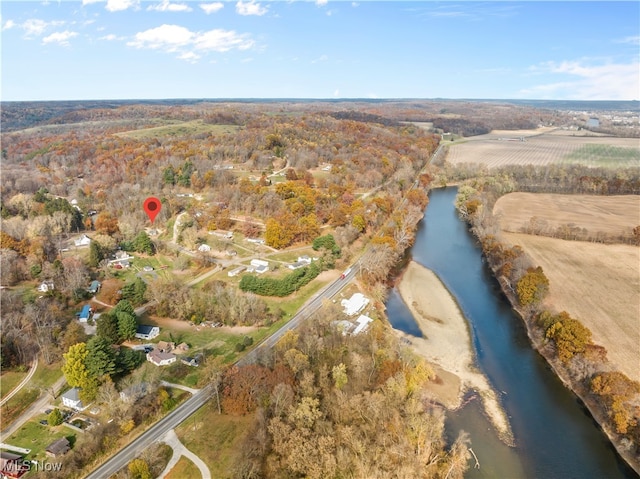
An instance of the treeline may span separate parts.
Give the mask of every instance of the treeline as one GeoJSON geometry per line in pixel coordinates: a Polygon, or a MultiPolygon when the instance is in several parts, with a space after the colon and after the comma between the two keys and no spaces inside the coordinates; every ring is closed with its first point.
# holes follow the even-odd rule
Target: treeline
{"type": "Polygon", "coordinates": [[[288,332],[273,350],[261,359],[260,364],[231,368],[213,381],[222,411],[228,414],[255,414],[254,423],[235,459],[231,474],[234,478],[253,479],[268,477],[351,477],[372,479],[394,477],[417,478],[462,478],[467,467],[468,439],[464,431],[448,449],[444,439],[444,412],[425,397],[423,387],[435,377],[428,365],[405,348],[399,346],[396,338],[378,320],[372,324],[369,332],[356,336],[344,336],[334,324],[341,316],[340,310],[331,304],[306,322],[299,332],[288,332]]]}
{"type": "Polygon", "coordinates": [[[600,231],[591,231],[586,228],[582,228],[572,223],[568,223],[562,224],[554,228],[545,220],[536,216],[532,216],[529,221],[520,228],[520,231],[527,234],[543,236],[562,239],[564,240],[585,241],[608,244],[618,243],[640,245],[640,225],[635,227],[629,227],[628,229],[617,234],[600,231]]]}
{"type": "Polygon", "coordinates": [[[606,348],[592,343],[592,332],[579,321],[563,311],[559,313],[545,309],[542,302],[549,290],[549,282],[541,268],[532,264],[520,246],[511,246],[502,240],[498,223],[492,212],[495,199],[517,188],[513,178],[507,175],[494,175],[475,178],[461,185],[456,200],[456,206],[461,216],[469,222],[472,231],[481,243],[483,253],[508,299],[524,320],[534,345],[553,366],[557,373],[569,383],[574,391],[580,395],[592,409],[605,429],[616,438],[623,452],[636,461],[640,450],[640,426],[637,413],[637,402],[640,398],[640,384],[619,372],[612,372],[606,357],[606,348]]]}
{"type": "Polygon", "coordinates": [[[262,296],[272,296],[283,297],[293,293],[309,283],[319,275],[322,270],[322,261],[316,261],[309,265],[293,271],[281,279],[269,278],[263,278],[253,275],[244,275],[241,280],[239,286],[242,291],[255,293],[262,296]]]}

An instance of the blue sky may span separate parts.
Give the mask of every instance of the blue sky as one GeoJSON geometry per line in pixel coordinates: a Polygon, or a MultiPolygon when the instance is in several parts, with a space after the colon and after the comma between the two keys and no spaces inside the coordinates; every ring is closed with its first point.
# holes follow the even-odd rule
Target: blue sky
{"type": "Polygon", "coordinates": [[[1,6],[1,100],[30,100],[202,98],[458,98],[612,100],[640,100],[640,2],[461,1],[430,2],[339,1],[220,1],[158,0],[2,1],[1,6]]]}

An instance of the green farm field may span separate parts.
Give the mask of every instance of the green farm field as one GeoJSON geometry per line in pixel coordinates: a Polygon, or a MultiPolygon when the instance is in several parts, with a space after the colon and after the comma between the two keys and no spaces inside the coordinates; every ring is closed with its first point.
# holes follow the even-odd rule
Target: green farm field
{"type": "Polygon", "coordinates": [[[169,124],[150,128],[140,129],[117,133],[117,136],[135,139],[143,139],[174,136],[191,136],[206,133],[212,133],[218,135],[228,134],[236,132],[241,127],[233,125],[214,125],[205,123],[200,120],[194,120],[186,122],[173,122],[169,124]]]}

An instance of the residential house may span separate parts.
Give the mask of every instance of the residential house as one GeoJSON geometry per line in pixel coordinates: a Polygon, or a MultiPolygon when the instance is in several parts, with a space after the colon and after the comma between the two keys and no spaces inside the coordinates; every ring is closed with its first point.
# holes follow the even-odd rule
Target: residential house
{"type": "Polygon", "coordinates": [[[47,446],[45,450],[47,456],[54,457],[60,456],[65,454],[71,449],[69,441],[66,437],[62,437],[47,446]]]}
{"type": "Polygon", "coordinates": [[[113,259],[109,261],[110,265],[118,269],[130,267],[130,261],[135,258],[129,255],[126,251],[120,251],[122,250],[116,252],[113,259]]]}
{"type": "Polygon", "coordinates": [[[163,366],[171,364],[177,360],[176,354],[170,353],[161,352],[157,349],[156,349],[146,354],[147,361],[151,362],[157,366],[163,366]]]}
{"type": "Polygon", "coordinates": [[[259,274],[269,271],[269,264],[266,260],[253,259],[250,263],[253,267],[253,271],[254,271],[259,274]]]}
{"type": "Polygon", "coordinates": [[[190,349],[190,347],[187,343],[183,342],[176,347],[177,352],[178,351],[186,352],[190,349]]]}
{"type": "Polygon", "coordinates": [[[345,299],[341,300],[341,304],[343,308],[344,313],[349,316],[353,316],[358,313],[362,311],[368,304],[371,301],[361,293],[354,293],[350,299],[345,299]]]}
{"type": "Polygon", "coordinates": [[[84,305],[79,315],[79,321],[82,322],[87,322],[91,317],[92,311],[93,311],[89,304],[85,304],[87,305],[84,305]]]}
{"type": "Polygon", "coordinates": [[[238,275],[240,273],[247,269],[246,266],[242,265],[240,266],[235,268],[227,273],[229,277],[233,277],[238,275]]]}
{"type": "Polygon", "coordinates": [[[80,388],[75,387],[70,389],[61,395],[63,405],[69,408],[79,411],[86,409],[86,406],[84,406],[79,396],[80,388]]]}
{"type": "Polygon", "coordinates": [[[360,315],[356,320],[355,322],[356,326],[352,333],[354,335],[356,335],[364,331],[368,328],[369,322],[370,324],[373,320],[373,319],[365,315],[360,315]]]}
{"type": "Polygon", "coordinates": [[[43,281],[38,287],[38,291],[44,293],[46,293],[50,291],[53,291],[55,288],[53,281],[43,281]]]}
{"type": "Polygon", "coordinates": [[[91,239],[85,234],[82,235],[82,236],[74,240],[74,243],[76,247],[80,247],[89,246],[91,242],[91,239]]]}
{"type": "Polygon", "coordinates": [[[288,265],[288,268],[294,270],[301,268],[310,264],[312,260],[309,256],[305,255],[303,256],[299,256],[296,262],[288,265]]]}
{"type": "Polygon", "coordinates": [[[26,461],[20,456],[16,454],[5,451],[0,451],[0,478],[15,479],[19,478],[28,472],[30,468],[28,461],[26,461]]]}
{"type": "Polygon", "coordinates": [[[160,328],[156,326],[146,325],[138,325],[135,336],[135,338],[148,340],[152,339],[156,337],[160,334],[160,328]]]}
{"type": "Polygon", "coordinates": [[[94,295],[100,290],[101,284],[99,281],[95,280],[93,281],[92,281],[87,291],[91,294],[95,294],[94,295]]]}

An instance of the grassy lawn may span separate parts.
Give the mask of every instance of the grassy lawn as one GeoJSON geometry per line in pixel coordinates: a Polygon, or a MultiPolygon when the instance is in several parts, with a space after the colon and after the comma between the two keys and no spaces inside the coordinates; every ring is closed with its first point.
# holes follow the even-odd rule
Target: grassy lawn
{"type": "Polygon", "coordinates": [[[190,460],[183,456],[182,456],[166,477],[168,479],[172,479],[197,478],[201,477],[200,471],[194,463],[190,460]]]}
{"type": "Polygon", "coordinates": [[[38,421],[46,419],[47,415],[41,414],[26,423],[17,431],[6,440],[8,444],[32,450],[28,455],[29,460],[42,460],[47,458],[45,448],[54,441],[62,437],[67,437],[72,446],[75,444],[77,439],[81,440],[81,434],[63,425],[53,427],[41,425],[38,421]]]}
{"type": "Polygon", "coordinates": [[[4,371],[0,377],[0,397],[4,397],[19,384],[22,379],[27,375],[27,371],[22,372],[18,371],[4,371]]]}
{"type": "MultiPolygon", "coordinates": [[[[230,469],[234,462],[234,458],[250,428],[253,418],[252,416],[244,416],[240,417],[224,415],[219,415],[214,401],[210,401],[182,424],[176,428],[176,432],[181,441],[186,447],[197,455],[207,464],[210,469],[212,477],[221,479],[233,477],[230,469]]],[[[196,476],[174,476],[177,477],[200,477],[196,476]]]]}
{"type": "Polygon", "coordinates": [[[44,388],[49,387],[63,375],[60,370],[61,364],[57,363],[50,365],[44,365],[41,361],[37,369],[29,383],[1,407],[0,412],[0,423],[5,427],[19,417],[40,395],[40,388],[44,388]]]}
{"type": "Polygon", "coordinates": [[[114,277],[126,282],[134,282],[138,273],[142,273],[143,278],[146,277],[151,280],[157,277],[168,279],[172,276],[170,271],[174,269],[172,257],[159,255],[153,256],[142,256],[137,253],[130,253],[134,258],[131,262],[131,268],[120,270],[114,270],[114,277]],[[153,268],[153,272],[144,272],[142,268],[149,266],[153,268]]]}

